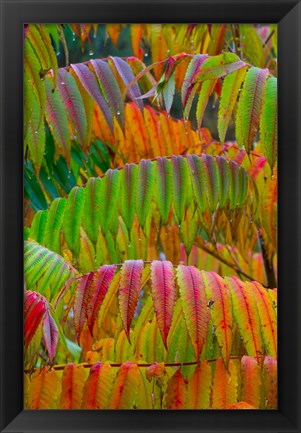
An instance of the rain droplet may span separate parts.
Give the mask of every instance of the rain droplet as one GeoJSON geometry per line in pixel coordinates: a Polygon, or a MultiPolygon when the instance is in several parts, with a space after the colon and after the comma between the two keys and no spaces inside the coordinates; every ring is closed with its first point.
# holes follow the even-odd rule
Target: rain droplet
{"type": "Polygon", "coordinates": [[[47,179],[50,180],[50,176],[48,176],[47,179]]]}
{"type": "Polygon", "coordinates": [[[38,130],[37,131],[36,129],[35,134],[38,134],[38,130]]]}
{"type": "Polygon", "coordinates": [[[115,113],[119,116],[121,114],[119,110],[115,113]]]}
{"type": "Polygon", "coordinates": [[[68,179],[70,179],[71,173],[71,171],[69,171],[68,174],[68,179]]]}
{"type": "Polygon", "coordinates": [[[72,40],[74,42],[76,38],[75,35],[76,37],[75,33],[71,34],[73,35],[72,40]]]}
{"type": "Polygon", "coordinates": [[[65,82],[62,82],[59,84],[64,85],[65,85],[65,82]]]}
{"type": "Polygon", "coordinates": [[[91,49],[89,52],[89,56],[93,56],[94,54],[94,53],[91,49]]]}
{"type": "Polygon", "coordinates": [[[170,53],[170,49],[167,49],[167,53],[170,53]]]}
{"type": "Polygon", "coordinates": [[[144,55],[144,57],[148,57],[148,53],[146,52],[144,55]]]}
{"type": "Polygon", "coordinates": [[[215,108],[215,104],[213,104],[212,107],[213,110],[215,108]]]}
{"type": "Polygon", "coordinates": [[[58,56],[61,54],[59,50],[56,54],[58,56]]]}

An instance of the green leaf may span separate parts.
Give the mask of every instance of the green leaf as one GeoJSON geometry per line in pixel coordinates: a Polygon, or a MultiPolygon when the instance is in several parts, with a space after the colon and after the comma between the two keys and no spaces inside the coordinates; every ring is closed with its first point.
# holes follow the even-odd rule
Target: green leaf
{"type": "Polygon", "coordinates": [[[45,113],[47,122],[50,129],[56,145],[56,156],[62,154],[66,160],[69,167],[70,161],[70,154],[71,148],[70,133],[68,124],[68,120],[65,108],[59,93],[57,89],[53,91],[53,83],[50,77],[45,77],[45,85],[47,98],[46,101],[46,111],[45,113]]]}
{"type": "Polygon", "coordinates": [[[165,105],[165,106],[167,113],[170,113],[170,110],[173,102],[175,91],[175,70],[171,75],[167,82],[167,83],[164,84],[162,92],[165,105]]]}
{"type": "Polygon", "coordinates": [[[186,207],[189,203],[189,191],[188,191],[191,187],[189,182],[189,178],[188,167],[186,158],[179,156],[172,156],[171,160],[172,162],[172,183],[173,201],[173,205],[176,217],[179,223],[182,221],[186,207]]]}
{"type": "Polygon", "coordinates": [[[41,67],[40,63],[37,57],[29,40],[26,38],[24,45],[24,68],[26,73],[30,80],[32,87],[32,89],[36,92],[39,104],[40,110],[39,120],[37,128],[43,120],[44,113],[44,109],[46,100],[46,96],[45,87],[40,77],[40,73],[41,67]]]}
{"type": "Polygon", "coordinates": [[[153,194],[154,178],[154,174],[155,168],[153,162],[148,160],[141,160],[139,164],[138,180],[137,191],[137,200],[136,204],[137,208],[137,214],[139,222],[142,228],[144,227],[150,208],[152,198],[153,194]]]}
{"type": "Polygon", "coordinates": [[[236,54],[227,52],[222,54],[215,56],[207,58],[201,66],[199,70],[192,78],[192,82],[199,82],[209,80],[216,79],[242,68],[246,65],[236,54]]]}
{"type": "Polygon", "coordinates": [[[205,111],[206,108],[209,100],[209,98],[213,92],[215,88],[217,81],[212,79],[213,80],[208,80],[202,83],[201,89],[199,93],[196,112],[196,117],[198,128],[199,129],[200,129],[205,111]]]}
{"type": "Polygon", "coordinates": [[[240,89],[245,77],[246,73],[246,69],[245,67],[231,73],[224,78],[219,105],[218,118],[218,130],[220,139],[222,143],[225,141],[226,134],[229,123],[235,106],[236,101],[238,97],[240,89]]]}
{"type": "Polygon", "coordinates": [[[29,238],[35,240],[40,244],[44,244],[44,240],[46,224],[47,224],[48,212],[45,210],[39,210],[35,215],[32,222],[29,234],[29,238]]]}
{"type": "Polygon", "coordinates": [[[117,232],[118,218],[118,201],[120,185],[120,174],[119,170],[115,170],[109,169],[106,173],[102,180],[101,186],[100,203],[100,222],[103,233],[106,233],[108,229],[115,233],[117,232]]]}
{"type": "Polygon", "coordinates": [[[73,125],[74,132],[77,136],[77,140],[84,149],[88,147],[88,127],[86,113],[82,96],[76,82],[75,78],[69,73],[63,69],[59,69],[59,79],[58,86],[60,94],[64,104],[64,106],[73,125]]]}
{"type": "Polygon", "coordinates": [[[102,211],[101,206],[102,184],[103,180],[100,178],[90,178],[87,183],[85,190],[86,190],[85,199],[85,216],[82,223],[84,228],[90,239],[96,245],[100,224],[100,214],[102,211]]]}
{"type": "Polygon", "coordinates": [[[247,72],[243,88],[239,99],[236,117],[236,134],[237,142],[240,147],[244,147],[248,154],[249,154],[252,149],[259,123],[262,108],[264,101],[266,82],[267,77],[269,72],[268,69],[260,69],[252,66],[247,72]]]}
{"type": "Polygon", "coordinates": [[[85,189],[81,187],[74,187],[71,191],[68,198],[64,215],[63,226],[63,230],[67,244],[73,253],[78,257],[80,245],[80,228],[82,220],[84,210],[85,196],[85,189]]]}
{"type": "Polygon", "coordinates": [[[138,169],[137,165],[133,164],[126,164],[123,169],[121,175],[121,193],[119,205],[120,209],[120,212],[128,230],[130,230],[133,223],[135,212],[136,206],[136,202],[138,179],[138,169]]]}
{"type": "Polygon", "coordinates": [[[270,77],[267,81],[265,97],[260,121],[260,137],[262,145],[263,145],[264,153],[272,169],[276,162],[277,158],[277,145],[278,141],[277,132],[277,79],[274,77],[270,77]]]}
{"type": "Polygon", "coordinates": [[[172,197],[172,172],[171,161],[166,158],[158,158],[156,162],[156,171],[155,194],[155,199],[162,219],[162,223],[166,224],[170,210],[172,197]]]}
{"type": "Polygon", "coordinates": [[[50,207],[48,211],[48,215],[47,222],[45,229],[44,245],[48,248],[55,252],[60,253],[61,251],[61,237],[60,235],[63,222],[64,213],[66,205],[66,198],[57,198],[52,202],[50,207]]]}

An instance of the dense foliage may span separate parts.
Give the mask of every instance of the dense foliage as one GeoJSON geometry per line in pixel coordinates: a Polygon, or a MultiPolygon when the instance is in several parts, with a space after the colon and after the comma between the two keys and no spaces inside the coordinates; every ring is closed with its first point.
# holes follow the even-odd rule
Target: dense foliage
{"type": "Polygon", "coordinates": [[[24,156],[25,174],[24,325],[25,407],[33,409],[55,408],[118,409],[273,409],[277,407],[277,59],[277,26],[215,24],[47,25],[31,24],[24,27],[24,156]]]}

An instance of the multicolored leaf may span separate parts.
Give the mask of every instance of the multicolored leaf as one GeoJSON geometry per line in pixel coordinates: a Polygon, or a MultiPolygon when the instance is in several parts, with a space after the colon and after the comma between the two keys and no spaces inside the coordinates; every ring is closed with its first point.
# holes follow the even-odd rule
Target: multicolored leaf
{"type": "Polygon", "coordinates": [[[238,377],[237,366],[234,360],[230,360],[228,368],[227,370],[221,358],[216,360],[215,365],[213,381],[212,388],[212,409],[221,409],[226,408],[233,404],[237,403],[238,393],[238,377]]]}
{"type": "Polygon", "coordinates": [[[229,290],[222,279],[214,272],[206,272],[202,271],[202,275],[208,300],[209,298],[210,307],[209,309],[212,322],[215,329],[215,335],[221,350],[221,355],[226,366],[228,366],[230,356],[232,347],[232,334],[233,320],[231,294],[229,290]]]}
{"type": "Polygon", "coordinates": [[[118,371],[113,387],[112,394],[109,405],[109,409],[134,409],[136,404],[136,400],[141,386],[141,378],[139,370],[136,364],[130,362],[126,362],[121,365],[118,371]]]}
{"type": "Polygon", "coordinates": [[[252,66],[247,72],[243,87],[239,99],[236,117],[236,139],[239,146],[244,147],[248,154],[249,154],[253,147],[256,133],[259,126],[260,117],[264,101],[266,86],[266,81],[269,73],[268,69],[260,69],[252,66]]]}
{"type": "Polygon", "coordinates": [[[174,272],[172,263],[168,261],[153,261],[151,267],[152,295],[158,324],[165,347],[167,347],[167,339],[173,316],[174,308],[176,300],[176,289],[174,279],[174,272]]]}
{"type": "Polygon", "coordinates": [[[130,341],[130,328],[131,324],[137,304],[141,288],[142,275],[143,267],[143,260],[127,260],[123,265],[121,269],[121,273],[119,294],[119,305],[122,322],[129,341],[130,341]]]}
{"type": "Polygon", "coordinates": [[[254,297],[252,289],[235,277],[226,277],[225,281],[231,293],[233,306],[233,312],[248,355],[252,356],[261,355],[263,354],[263,345],[262,334],[259,315],[257,306],[257,302],[254,297]]]}
{"type": "Polygon", "coordinates": [[[105,363],[98,362],[92,366],[90,370],[90,375],[85,383],[83,396],[82,409],[107,409],[109,404],[112,391],[114,376],[114,372],[112,368],[109,363],[105,362],[105,363]]]}
{"type": "Polygon", "coordinates": [[[204,285],[201,272],[197,269],[191,266],[187,266],[179,265],[177,269],[177,277],[179,286],[180,294],[182,301],[184,315],[188,331],[194,350],[196,360],[198,360],[204,344],[207,333],[207,330],[209,318],[209,314],[207,308],[207,301],[205,291],[205,285],[204,285]]]}

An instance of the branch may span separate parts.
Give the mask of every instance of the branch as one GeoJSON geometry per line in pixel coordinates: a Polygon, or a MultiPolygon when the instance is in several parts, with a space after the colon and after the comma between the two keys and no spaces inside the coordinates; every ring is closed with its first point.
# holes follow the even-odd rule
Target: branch
{"type": "MultiPolygon", "coordinates": [[[[209,248],[201,244],[198,244],[198,247],[203,250],[205,251],[214,257],[218,260],[230,267],[230,268],[234,270],[239,274],[243,275],[246,278],[251,281],[255,279],[254,278],[243,271],[233,263],[232,263],[223,257],[218,254],[217,252],[213,251],[209,248]]],[[[265,289],[269,288],[270,287],[266,285],[262,282],[258,281],[265,289]]]]}
{"type": "MultiPolygon", "coordinates": [[[[216,359],[203,360],[187,362],[168,363],[164,363],[165,367],[180,367],[198,365],[205,361],[210,362],[216,362],[216,361],[221,358],[214,358],[216,359]]],[[[56,371],[64,370],[67,364],[63,365],[58,365],[52,366],[48,365],[50,370],[51,369],[52,369],[56,371]]],[[[135,363],[139,368],[142,367],[149,367],[155,364],[157,364],[157,362],[152,362],[154,363],[135,363]]],[[[26,369],[25,368],[24,373],[28,374],[32,374],[35,371],[41,368],[42,367],[38,367],[36,368],[30,369],[26,369]]],[[[84,364],[79,364],[84,368],[90,368],[94,366],[96,364],[90,363],[86,363],[84,364]]],[[[111,368],[112,367],[121,367],[123,363],[110,363],[111,368]]],[[[241,356],[230,356],[230,359],[237,360],[237,359],[241,359],[244,355],[239,355],[241,356]]],[[[263,359],[267,356],[261,355],[257,355],[253,357],[259,359],[263,359]]]]}
{"type": "Polygon", "coordinates": [[[272,261],[269,259],[267,251],[265,247],[264,242],[262,236],[258,230],[259,243],[262,251],[262,256],[263,258],[265,271],[268,284],[268,287],[273,288],[277,287],[277,284],[273,266],[272,261]]]}

